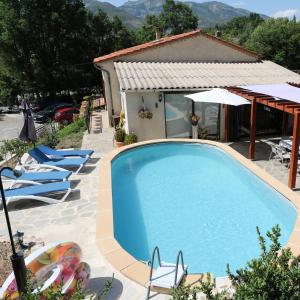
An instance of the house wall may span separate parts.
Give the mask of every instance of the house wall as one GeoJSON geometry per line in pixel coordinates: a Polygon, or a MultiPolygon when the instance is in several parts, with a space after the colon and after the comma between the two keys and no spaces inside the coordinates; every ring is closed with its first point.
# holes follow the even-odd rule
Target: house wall
{"type": "Polygon", "coordinates": [[[117,60],[125,61],[148,62],[168,62],[172,61],[177,62],[253,62],[257,61],[257,58],[238,50],[214,40],[212,40],[204,36],[199,35],[197,36],[188,38],[164,44],[163,46],[149,48],[145,50],[121,57],[117,60]]]}
{"type": "Polygon", "coordinates": [[[134,132],[138,136],[138,140],[141,141],[154,139],[165,138],[165,121],[164,102],[159,102],[159,93],[153,92],[144,93],[132,92],[124,93],[123,99],[126,122],[125,128],[127,132],[134,132]],[[144,102],[145,106],[153,115],[153,119],[141,119],[138,115],[139,110],[143,107],[142,97],[144,98],[144,102]],[[155,107],[157,102],[157,108],[155,107]]]}

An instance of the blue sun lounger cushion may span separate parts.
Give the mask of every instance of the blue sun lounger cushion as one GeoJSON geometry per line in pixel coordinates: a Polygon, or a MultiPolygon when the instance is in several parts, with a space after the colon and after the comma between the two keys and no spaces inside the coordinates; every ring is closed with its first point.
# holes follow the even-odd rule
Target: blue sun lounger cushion
{"type": "Polygon", "coordinates": [[[29,186],[17,188],[7,189],[4,191],[6,199],[6,203],[8,204],[12,202],[19,201],[25,201],[26,199],[30,199],[40,201],[51,204],[59,203],[64,201],[70,193],[71,189],[70,182],[66,181],[64,182],[45,183],[43,184],[37,183],[29,186]],[[63,197],[59,199],[51,197],[50,198],[49,194],[60,193],[64,192],[63,197]]]}
{"type": "Polygon", "coordinates": [[[75,173],[76,175],[80,170],[84,165],[85,165],[88,160],[88,158],[68,158],[52,159],[48,158],[45,154],[38,149],[37,148],[33,148],[28,151],[29,155],[40,164],[43,165],[43,164],[51,166],[62,167],[76,167],[78,168],[75,173]]]}
{"type": "Polygon", "coordinates": [[[10,179],[15,180],[37,181],[37,182],[58,181],[64,181],[68,180],[68,179],[72,173],[71,171],[58,171],[38,172],[23,172],[22,171],[21,176],[17,177],[15,176],[13,171],[7,169],[3,170],[2,175],[3,176],[10,179]]]}
{"type": "Polygon", "coordinates": [[[91,157],[91,155],[95,152],[92,150],[59,150],[53,149],[47,146],[43,145],[38,145],[37,148],[45,154],[51,156],[60,156],[65,157],[72,156],[87,157],[91,157]]]}

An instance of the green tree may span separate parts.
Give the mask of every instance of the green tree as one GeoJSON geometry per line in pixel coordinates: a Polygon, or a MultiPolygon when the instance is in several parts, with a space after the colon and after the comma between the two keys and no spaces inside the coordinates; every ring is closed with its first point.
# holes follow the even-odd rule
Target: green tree
{"type": "Polygon", "coordinates": [[[172,34],[179,34],[188,31],[196,29],[198,25],[198,18],[193,13],[191,8],[185,4],[181,2],[176,2],[173,0],[167,0],[163,6],[163,10],[161,14],[160,13],[160,18],[162,22],[163,27],[163,31],[172,34]]]}
{"type": "Polygon", "coordinates": [[[113,51],[115,51],[133,46],[136,42],[134,33],[128,29],[123,25],[121,20],[116,16],[114,16],[111,22],[112,33],[113,43],[113,51]]]}
{"type": "Polygon", "coordinates": [[[49,96],[53,100],[57,93],[63,91],[79,91],[99,85],[99,73],[95,69],[92,63],[93,58],[113,51],[132,46],[135,42],[135,37],[133,33],[123,26],[122,22],[117,18],[109,19],[105,13],[99,10],[95,15],[89,14],[81,0],[0,0],[0,97],[5,99],[21,93],[32,93],[43,96],[49,96]]]}
{"type": "Polygon", "coordinates": [[[221,31],[222,33],[223,38],[227,39],[240,45],[244,45],[244,43],[248,40],[250,36],[256,28],[256,27],[264,22],[264,20],[260,15],[255,13],[252,13],[248,16],[246,16],[234,18],[225,24],[221,26],[217,26],[219,27],[217,29],[221,31]]]}
{"type": "Polygon", "coordinates": [[[194,15],[190,7],[182,2],[176,2],[173,0],[166,0],[161,13],[157,16],[153,15],[149,15],[145,17],[144,23],[140,30],[137,33],[137,38],[140,43],[150,41],[155,39],[156,28],[160,29],[163,35],[169,34],[173,35],[182,33],[196,29],[198,25],[198,17],[194,15]]]}
{"type": "Polygon", "coordinates": [[[291,69],[300,70],[300,22],[296,22],[292,20],[288,20],[287,18],[280,18],[278,19],[269,19],[257,27],[251,35],[249,39],[245,44],[246,47],[263,55],[264,58],[275,62],[291,69]]]}
{"type": "Polygon", "coordinates": [[[156,31],[157,27],[159,29],[163,28],[163,26],[159,16],[153,15],[147,15],[141,28],[137,32],[137,39],[139,43],[144,43],[146,42],[155,40],[156,36],[156,31]]]}

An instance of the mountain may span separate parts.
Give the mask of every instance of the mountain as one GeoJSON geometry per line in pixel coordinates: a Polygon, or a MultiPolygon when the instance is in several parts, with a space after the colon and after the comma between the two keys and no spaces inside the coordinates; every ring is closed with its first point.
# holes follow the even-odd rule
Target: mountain
{"type": "Polygon", "coordinates": [[[125,26],[131,29],[135,29],[140,27],[142,25],[143,21],[143,20],[138,18],[135,16],[128,13],[124,10],[117,7],[107,2],[102,2],[95,0],[83,0],[84,3],[87,9],[89,9],[91,12],[96,13],[98,9],[100,9],[106,13],[109,17],[118,16],[122,21],[125,26]]]}
{"type": "MultiPolygon", "coordinates": [[[[132,0],[125,2],[121,7],[117,7],[107,2],[102,2],[95,0],[83,0],[87,8],[94,12],[99,8],[106,12],[110,17],[116,15],[122,20],[124,24],[130,28],[137,28],[141,26],[144,18],[148,14],[159,14],[161,11],[165,0],[132,0]]],[[[186,4],[192,9],[194,14],[198,16],[199,20],[199,27],[202,28],[214,26],[217,24],[222,24],[236,17],[247,16],[252,12],[245,9],[236,8],[218,1],[211,1],[200,3],[189,1],[186,4]]],[[[268,18],[266,15],[260,15],[264,18],[268,18]]]]}
{"type": "MultiPolygon", "coordinates": [[[[233,7],[224,3],[216,1],[211,1],[207,2],[200,3],[190,2],[185,3],[192,9],[194,14],[198,16],[199,20],[199,27],[201,28],[214,26],[217,24],[223,24],[227,22],[236,17],[240,17],[247,16],[251,13],[249,10],[238,8],[233,7]]],[[[268,18],[267,16],[261,15],[262,18],[268,18]]]]}

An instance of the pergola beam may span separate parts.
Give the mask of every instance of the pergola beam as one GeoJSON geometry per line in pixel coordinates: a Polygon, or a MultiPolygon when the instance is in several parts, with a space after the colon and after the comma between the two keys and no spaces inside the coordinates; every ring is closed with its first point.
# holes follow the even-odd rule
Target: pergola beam
{"type": "Polygon", "coordinates": [[[257,106],[256,99],[254,98],[251,104],[251,108],[250,123],[250,140],[249,153],[248,155],[249,159],[253,160],[255,155],[255,148],[256,130],[256,112],[257,106]]]}
{"type": "Polygon", "coordinates": [[[289,175],[288,186],[292,189],[294,189],[296,184],[296,180],[298,163],[299,148],[300,134],[300,112],[297,112],[294,116],[293,138],[292,149],[290,163],[290,171],[289,175]]]}

